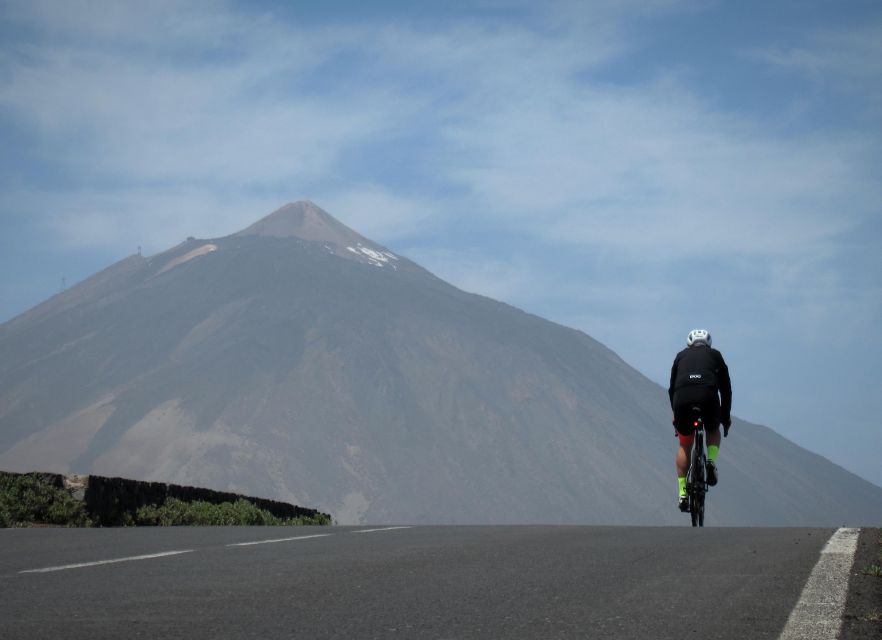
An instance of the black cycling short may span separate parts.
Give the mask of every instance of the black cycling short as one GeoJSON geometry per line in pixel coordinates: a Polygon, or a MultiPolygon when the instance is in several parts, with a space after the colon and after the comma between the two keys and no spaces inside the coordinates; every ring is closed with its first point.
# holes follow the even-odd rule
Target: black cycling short
{"type": "Polygon", "coordinates": [[[690,439],[694,432],[692,406],[701,406],[701,418],[707,432],[718,430],[721,422],[721,408],[719,396],[715,388],[701,385],[683,387],[675,391],[673,405],[676,431],[684,438],[690,439]]]}

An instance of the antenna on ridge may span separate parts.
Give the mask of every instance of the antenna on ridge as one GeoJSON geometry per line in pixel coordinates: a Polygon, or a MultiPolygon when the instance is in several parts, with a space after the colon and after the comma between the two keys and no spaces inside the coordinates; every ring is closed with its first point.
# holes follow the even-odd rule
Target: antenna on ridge
{"type": "Polygon", "coordinates": [[[62,292],[66,291],[67,288],[66,283],[66,277],[62,277],[61,282],[61,290],[62,292]]]}
{"type": "Polygon", "coordinates": [[[139,245],[137,248],[137,252],[138,256],[142,256],[142,247],[139,245]]]}

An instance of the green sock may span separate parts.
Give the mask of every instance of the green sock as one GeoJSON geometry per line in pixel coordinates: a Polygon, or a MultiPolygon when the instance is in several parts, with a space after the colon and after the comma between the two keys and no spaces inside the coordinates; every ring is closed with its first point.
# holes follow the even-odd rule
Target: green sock
{"type": "Polygon", "coordinates": [[[719,451],[719,447],[715,445],[708,445],[707,450],[707,458],[715,463],[719,451]]]}
{"type": "Polygon", "coordinates": [[[687,495],[686,488],[686,477],[679,477],[678,475],[678,479],[679,497],[683,497],[687,495]]]}

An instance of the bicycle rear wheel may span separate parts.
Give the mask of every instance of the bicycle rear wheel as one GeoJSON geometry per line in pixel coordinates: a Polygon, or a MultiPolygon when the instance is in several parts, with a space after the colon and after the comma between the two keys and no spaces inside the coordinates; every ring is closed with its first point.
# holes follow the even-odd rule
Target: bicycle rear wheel
{"type": "Polygon", "coordinates": [[[699,515],[698,496],[694,492],[690,499],[690,508],[691,522],[693,527],[698,526],[699,515]]]}
{"type": "Polygon", "coordinates": [[[704,519],[705,485],[706,463],[703,455],[696,455],[691,466],[687,490],[689,494],[690,511],[692,526],[703,526],[704,519]]]}
{"type": "Polygon", "coordinates": [[[698,527],[704,527],[705,503],[705,493],[703,490],[700,494],[698,509],[698,527]]]}

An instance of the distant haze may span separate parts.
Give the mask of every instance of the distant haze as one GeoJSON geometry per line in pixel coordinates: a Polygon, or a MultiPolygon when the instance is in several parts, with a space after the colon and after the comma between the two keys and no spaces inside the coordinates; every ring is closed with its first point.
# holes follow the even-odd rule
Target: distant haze
{"type": "MultiPolygon", "coordinates": [[[[192,239],[152,257],[132,255],[0,327],[0,468],[93,473],[198,485],[285,500],[331,512],[341,522],[684,524],[684,516],[675,510],[674,446],[667,393],[590,336],[493,300],[458,290],[409,260],[351,230],[311,202],[289,204],[237,234],[208,240],[192,239]]],[[[709,523],[811,525],[878,523],[882,513],[882,490],[762,427],[737,420],[721,454],[721,485],[710,494],[709,523]]]]}

